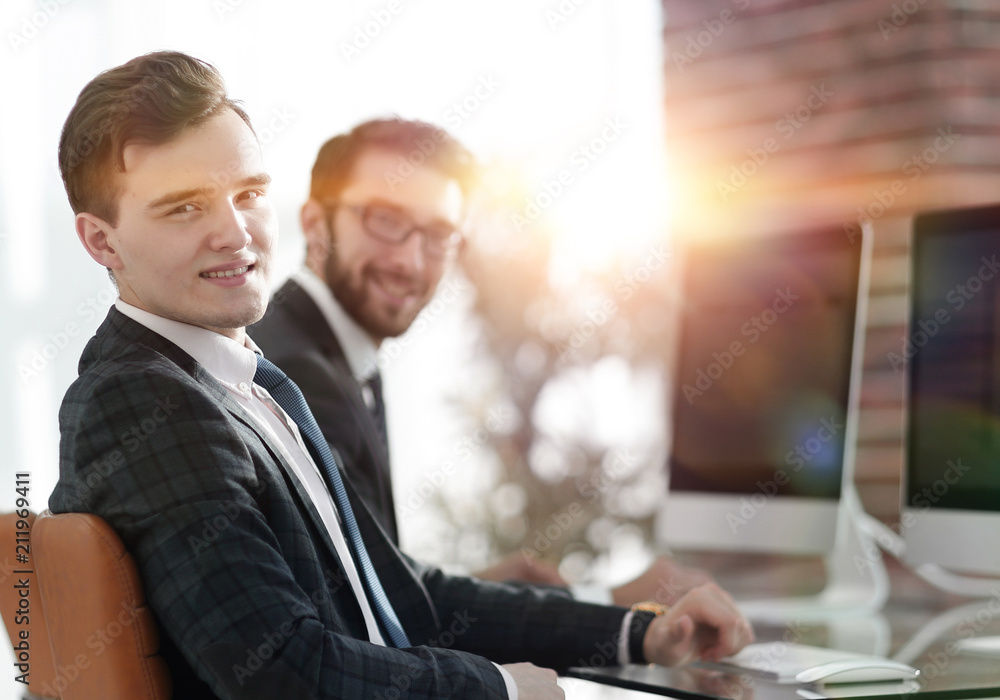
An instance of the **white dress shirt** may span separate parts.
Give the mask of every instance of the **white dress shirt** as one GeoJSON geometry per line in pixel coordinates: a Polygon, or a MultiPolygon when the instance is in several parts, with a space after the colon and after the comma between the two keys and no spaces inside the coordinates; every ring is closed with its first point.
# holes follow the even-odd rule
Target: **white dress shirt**
{"type": "Polygon", "coordinates": [[[295,424],[263,388],[252,382],[257,369],[256,356],[257,348],[247,336],[245,346],[217,332],[157,316],[118,299],[114,305],[120,312],[177,345],[197,361],[228,390],[234,399],[246,410],[260,431],[270,436],[313,502],[332,540],[363,614],[370,642],[385,645],[340,524],[340,518],[332,496],[317,466],[309,454],[295,424]]]}

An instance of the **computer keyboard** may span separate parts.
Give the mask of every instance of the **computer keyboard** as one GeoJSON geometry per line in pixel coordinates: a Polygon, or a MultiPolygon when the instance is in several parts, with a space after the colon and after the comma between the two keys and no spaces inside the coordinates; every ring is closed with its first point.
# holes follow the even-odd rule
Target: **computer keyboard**
{"type": "Polygon", "coordinates": [[[781,683],[824,684],[887,682],[917,678],[919,671],[913,667],[882,657],[860,654],[848,651],[784,642],[752,643],[735,655],[717,662],[698,662],[697,666],[735,673],[749,673],[758,677],[781,683]]]}

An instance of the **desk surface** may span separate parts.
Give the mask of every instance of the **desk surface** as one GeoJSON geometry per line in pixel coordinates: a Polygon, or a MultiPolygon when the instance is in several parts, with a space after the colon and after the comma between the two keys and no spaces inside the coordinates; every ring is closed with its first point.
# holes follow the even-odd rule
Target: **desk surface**
{"type": "MultiPolygon", "coordinates": [[[[729,674],[694,668],[669,669],[643,666],[573,671],[573,676],[689,700],[708,698],[728,698],[732,700],[814,700],[845,697],[855,698],[896,696],[900,700],[947,700],[953,698],[1000,698],[1000,654],[976,653],[965,648],[962,640],[1000,635],[1000,586],[991,598],[976,600],[939,592],[894,561],[887,561],[893,591],[882,613],[860,616],[835,615],[822,622],[791,622],[784,625],[754,624],[757,641],[788,641],[849,650],[893,658],[920,669],[920,680],[894,683],[812,686],[774,683],[744,674],[729,674]]],[[[723,586],[741,598],[814,594],[823,580],[822,561],[724,555],[678,556],[683,563],[698,565],[710,571],[723,586]]]]}

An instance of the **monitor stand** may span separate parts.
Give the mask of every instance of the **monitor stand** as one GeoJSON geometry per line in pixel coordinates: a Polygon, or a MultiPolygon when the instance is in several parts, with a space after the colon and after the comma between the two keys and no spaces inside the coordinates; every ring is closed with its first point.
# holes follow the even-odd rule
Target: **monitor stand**
{"type": "Polygon", "coordinates": [[[737,605],[747,618],[754,621],[784,624],[791,622],[832,622],[835,615],[839,624],[853,624],[850,618],[854,618],[859,625],[868,627],[865,617],[881,609],[889,596],[889,579],[875,535],[865,522],[868,517],[864,511],[853,482],[848,482],[840,499],[834,550],[825,556],[827,579],[826,587],[816,595],[770,599],[740,601],[737,605]]]}

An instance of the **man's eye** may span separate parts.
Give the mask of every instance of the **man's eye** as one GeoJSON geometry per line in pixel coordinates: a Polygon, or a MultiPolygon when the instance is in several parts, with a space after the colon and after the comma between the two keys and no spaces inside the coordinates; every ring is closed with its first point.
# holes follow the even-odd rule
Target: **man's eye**
{"type": "Polygon", "coordinates": [[[190,203],[186,203],[174,208],[168,212],[169,215],[178,214],[183,214],[192,212],[196,210],[196,206],[190,203]]]}
{"type": "Polygon", "coordinates": [[[264,196],[264,192],[261,190],[248,190],[248,191],[241,193],[237,198],[238,201],[244,201],[256,199],[264,196]]]}
{"type": "Polygon", "coordinates": [[[432,226],[424,229],[425,235],[428,239],[442,244],[450,242],[456,232],[454,228],[441,226],[432,226]]]}
{"type": "Polygon", "coordinates": [[[369,208],[369,217],[372,223],[382,226],[393,227],[398,227],[404,225],[406,221],[406,217],[398,212],[390,209],[375,207],[369,208]]]}

